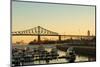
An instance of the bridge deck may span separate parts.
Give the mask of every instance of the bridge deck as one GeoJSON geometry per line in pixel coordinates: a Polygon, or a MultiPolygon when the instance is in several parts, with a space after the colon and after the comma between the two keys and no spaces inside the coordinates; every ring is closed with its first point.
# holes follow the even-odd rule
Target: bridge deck
{"type": "Polygon", "coordinates": [[[62,36],[75,37],[94,37],[96,36],[92,36],[82,35],[54,35],[42,34],[39,35],[35,34],[12,34],[12,36],[62,36]]]}

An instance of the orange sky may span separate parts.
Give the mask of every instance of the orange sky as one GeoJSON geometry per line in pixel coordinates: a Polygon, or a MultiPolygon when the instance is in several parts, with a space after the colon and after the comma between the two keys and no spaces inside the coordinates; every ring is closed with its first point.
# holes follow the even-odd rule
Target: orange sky
{"type": "MultiPolygon", "coordinates": [[[[42,27],[52,31],[56,32],[60,34],[73,35],[87,35],[87,31],[90,30],[91,34],[91,35],[95,35],[95,6],[86,6],[72,5],[68,5],[54,4],[38,3],[21,2],[19,2],[13,1],[12,4],[12,31],[19,31],[28,29],[33,28],[37,26],[42,26],[42,27]]],[[[13,37],[13,42],[24,40],[22,41],[27,42],[34,39],[34,37],[13,37]]]]}

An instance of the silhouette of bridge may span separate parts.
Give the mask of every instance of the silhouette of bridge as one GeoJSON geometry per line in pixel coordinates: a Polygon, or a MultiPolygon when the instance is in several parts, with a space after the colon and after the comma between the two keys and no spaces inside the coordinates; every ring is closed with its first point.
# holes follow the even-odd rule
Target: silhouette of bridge
{"type": "Polygon", "coordinates": [[[82,35],[63,35],[59,34],[56,32],[51,31],[44,28],[40,26],[39,26],[29,29],[21,31],[18,31],[12,32],[12,36],[38,36],[38,42],[42,41],[41,40],[41,36],[58,36],[59,41],[61,41],[61,36],[64,36],[74,38],[72,37],[79,38],[93,38],[95,36],[82,35]]]}

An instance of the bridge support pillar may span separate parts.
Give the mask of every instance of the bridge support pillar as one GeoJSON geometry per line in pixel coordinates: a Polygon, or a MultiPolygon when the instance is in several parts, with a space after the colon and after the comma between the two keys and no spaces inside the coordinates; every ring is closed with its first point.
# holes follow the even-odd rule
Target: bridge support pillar
{"type": "Polygon", "coordinates": [[[38,41],[39,45],[41,41],[41,38],[39,34],[38,36],[38,41]]]}
{"type": "Polygon", "coordinates": [[[59,37],[59,41],[61,41],[61,35],[57,36],[59,37]]]}

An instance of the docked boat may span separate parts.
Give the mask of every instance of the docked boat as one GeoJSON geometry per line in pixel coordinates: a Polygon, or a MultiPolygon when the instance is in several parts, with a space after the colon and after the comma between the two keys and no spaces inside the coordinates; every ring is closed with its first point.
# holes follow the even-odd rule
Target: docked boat
{"type": "Polygon", "coordinates": [[[71,63],[75,62],[76,56],[75,51],[73,47],[69,47],[67,50],[66,55],[66,61],[67,59],[69,63],[71,63]]]}

